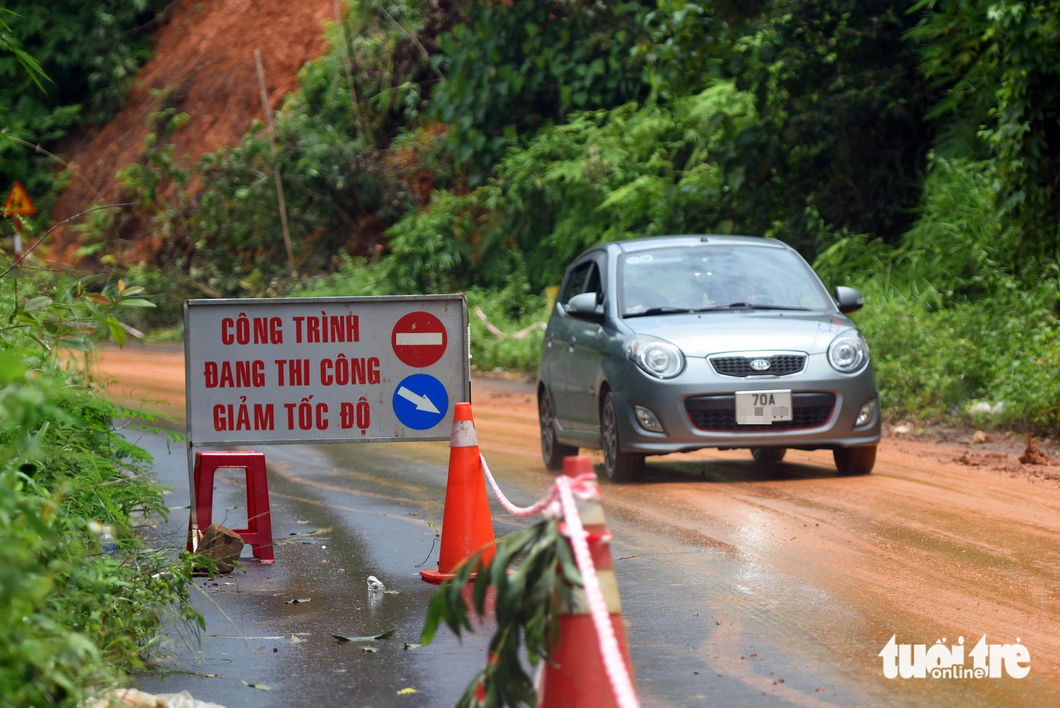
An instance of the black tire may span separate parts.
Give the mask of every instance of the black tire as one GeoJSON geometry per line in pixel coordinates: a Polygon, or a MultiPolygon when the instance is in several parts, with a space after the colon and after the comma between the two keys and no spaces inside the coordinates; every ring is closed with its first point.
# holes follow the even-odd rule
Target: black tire
{"type": "Polygon", "coordinates": [[[643,477],[646,455],[622,452],[617,423],[617,413],[613,393],[608,392],[601,410],[601,444],[604,454],[604,469],[607,476],[613,483],[626,483],[639,481],[643,477]]]}
{"type": "Polygon", "coordinates": [[[850,448],[838,448],[834,450],[833,455],[837,469],[841,475],[848,476],[866,475],[871,473],[875,463],[877,452],[877,446],[866,446],[850,448]]]}
{"type": "Polygon", "coordinates": [[[779,463],[783,460],[787,452],[787,448],[779,447],[752,447],[750,451],[756,463],[765,464],[779,463]]]}
{"type": "Polygon", "coordinates": [[[543,460],[547,468],[554,471],[561,470],[563,466],[563,461],[565,457],[577,455],[579,448],[559,443],[555,436],[554,411],[550,395],[544,388],[539,395],[539,419],[541,431],[541,445],[543,460]]]}

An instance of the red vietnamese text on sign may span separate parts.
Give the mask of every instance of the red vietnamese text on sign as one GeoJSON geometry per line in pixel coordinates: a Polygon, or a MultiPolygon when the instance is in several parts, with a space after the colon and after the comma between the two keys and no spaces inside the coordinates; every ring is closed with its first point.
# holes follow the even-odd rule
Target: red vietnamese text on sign
{"type": "Polygon", "coordinates": [[[392,334],[392,348],[399,359],[406,365],[421,368],[433,365],[442,357],[446,349],[448,339],[445,327],[439,318],[429,312],[417,311],[401,317],[395,325],[392,334]]]}

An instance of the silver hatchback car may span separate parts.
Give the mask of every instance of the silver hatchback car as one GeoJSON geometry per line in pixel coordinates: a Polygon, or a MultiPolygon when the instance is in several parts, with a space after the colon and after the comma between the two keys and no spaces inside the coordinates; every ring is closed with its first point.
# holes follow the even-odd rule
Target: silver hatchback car
{"type": "Polygon", "coordinates": [[[647,238],[599,245],[582,254],[568,267],[546,330],[538,376],[538,398],[543,458],[551,470],[580,447],[603,448],[606,475],[614,482],[637,481],[643,474],[645,456],[712,448],[748,448],[759,463],[780,462],[788,449],[831,449],[840,474],[867,474],[872,470],[881,433],[881,417],[876,383],[866,340],[846,314],[859,310],[865,299],[853,288],[836,287],[832,296],[803,258],[780,241],[753,237],[717,236],[679,236],[647,238]]]}

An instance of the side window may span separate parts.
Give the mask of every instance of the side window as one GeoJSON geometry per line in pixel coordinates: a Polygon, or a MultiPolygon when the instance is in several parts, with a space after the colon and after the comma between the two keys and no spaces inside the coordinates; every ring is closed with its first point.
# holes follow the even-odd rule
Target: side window
{"type": "Polygon", "coordinates": [[[560,299],[561,303],[566,304],[572,297],[587,291],[586,287],[594,277],[598,285],[599,279],[596,273],[595,264],[591,261],[579,265],[572,273],[569,280],[560,299]]]}

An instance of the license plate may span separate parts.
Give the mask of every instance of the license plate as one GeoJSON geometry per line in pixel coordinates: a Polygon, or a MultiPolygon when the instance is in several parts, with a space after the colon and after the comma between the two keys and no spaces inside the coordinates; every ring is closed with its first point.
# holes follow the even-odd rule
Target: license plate
{"type": "Polygon", "coordinates": [[[792,390],[769,390],[765,391],[736,392],[736,421],[738,425],[767,425],[777,422],[784,422],[793,420],[792,409],[792,390]]]}

